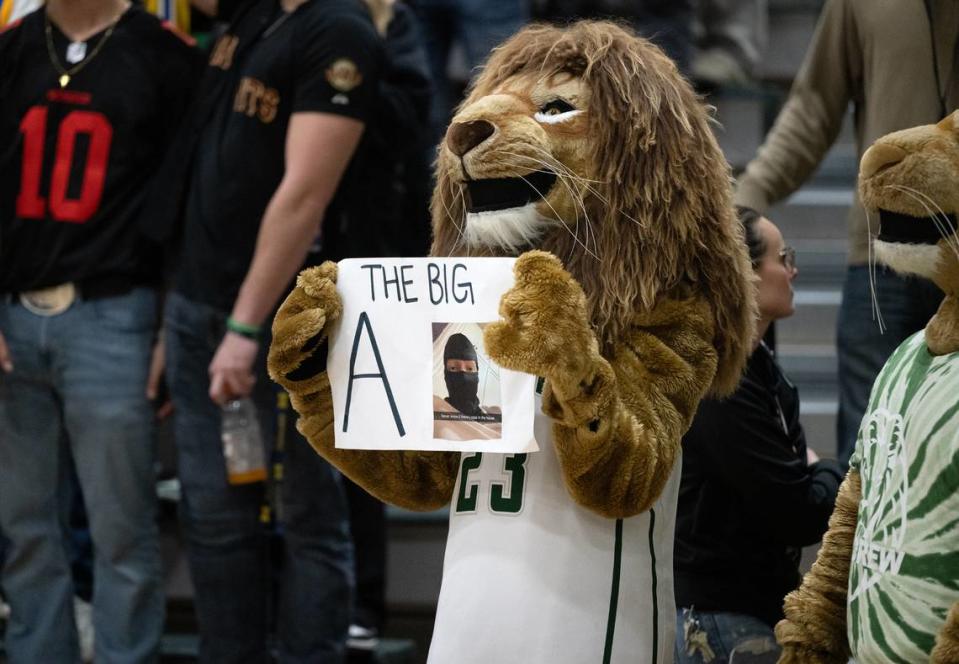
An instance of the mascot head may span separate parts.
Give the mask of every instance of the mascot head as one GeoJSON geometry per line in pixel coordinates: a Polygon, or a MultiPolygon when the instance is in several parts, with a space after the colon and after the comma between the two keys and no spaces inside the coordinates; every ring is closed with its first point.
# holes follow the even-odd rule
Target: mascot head
{"type": "Polygon", "coordinates": [[[456,114],[439,149],[436,187],[432,205],[434,233],[433,255],[514,255],[536,247],[556,254],[586,292],[592,324],[606,352],[611,350],[637,311],[649,310],[661,296],[703,296],[713,304],[719,364],[712,391],[719,395],[733,390],[749,347],[755,321],[750,264],[732,206],[729,168],[711,132],[707,111],[670,59],[653,45],[614,23],[583,21],[564,28],[536,24],[521,31],[494,51],[456,114]]]}
{"type": "Polygon", "coordinates": [[[929,348],[935,355],[959,351],[959,238],[957,220],[959,209],[959,110],[936,124],[921,126],[892,133],[878,139],[863,155],[860,166],[859,189],[861,199],[867,210],[878,212],[879,232],[873,243],[877,260],[904,274],[913,274],[930,279],[944,291],[946,298],[926,328],[925,338],[929,348]]]}
{"type": "Polygon", "coordinates": [[[879,234],[874,243],[877,258],[897,271],[914,274],[932,279],[946,291],[953,294],[959,294],[959,238],[956,234],[956,215],[959,210],[959,110],[936,124],[917,127],[889,134],[877,140],[863,155],[859,175],[859,188],[862,201],[867,208],[879,212],[879,234]]]}

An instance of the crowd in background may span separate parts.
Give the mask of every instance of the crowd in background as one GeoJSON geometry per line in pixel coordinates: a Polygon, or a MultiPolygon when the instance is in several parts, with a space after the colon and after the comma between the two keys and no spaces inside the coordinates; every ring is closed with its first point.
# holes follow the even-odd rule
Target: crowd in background
{"type": "MultiPolygon", "coordinates": [[[[372,648],[385,625],[385,519],[383,506],[328,466],[296,431],[286,396],[265,374],[271,317],[300,267],[353,256],[424,255],[428,250],[432,157],[469,78],[493,47],[529,21],[616,16],[661,46],[703,91],[750,82],[767,47],[765,0],[367,0],[46,0],[1,0],[0,10],[0,313],[0,546],[6,653],[11,662],[73,662],[94,655],[98,662],[149,662],[157,653],[164,615],[155,487],[156,417],[173,407],[181,522],[188,550],[204,662],[337,662],[348,648],[372,648]],[[266,462],[236,471],[225,466],[222,427],[232,409],[248,408],[266,443],[266,462]]],[[[955,52],[959,7],[949,2],[904,3],[868,24],[865,0],[827,0],[796,84],[764,144],[738,181],[739,214],[758,280],[760,319],[744,383],[730,401],[704,403],[686,439],[676,549],[677,661],[727,661],[739,641],[761,639],[773,653],[772,627],[782,616],[781,598],[799,583],[798,550],[822,537],[875,375],[896,345],[928,320],[942,295],[932,284],[879,270],[877,295],[888,329],[880,336],[870,318],[865,215],[857,202],[850,216],[850,259],[839,322],[840,461],[822,460],[808,447],[798,418],[800,398],[763,340],[772,322],[791,315],[795,255],[764,211],[803,185],[832,144],[852,103],[859,153],[882,133],[938,120],[957,105],[955,52]]]]}

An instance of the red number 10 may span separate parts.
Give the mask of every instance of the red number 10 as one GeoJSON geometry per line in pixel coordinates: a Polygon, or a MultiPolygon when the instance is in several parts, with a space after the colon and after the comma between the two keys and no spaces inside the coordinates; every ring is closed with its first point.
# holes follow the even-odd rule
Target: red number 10
{"type": "MultiPolygon", "coordinates": [[[[60,124],[49,190],[49,208],[51,216],[57,221],[73,223],[85,223],[97,210],[102,196],[113,131],[108,119],[100,112],[75,110],[67,114],[60,124]],[[73,199],[66,197],[72,168],[77,137],[81,133],[89,135],[89,146],[84,167],[80,197],[73,199]]],[[[24,136],[20,191],[16,203],[17,217],[41,219],[46,216],[47,202],[40,194],[40,182],[43,169],[44,147],[48,108],[36,105],[27,112],[20,124],[20,129],[24,136]]]]}

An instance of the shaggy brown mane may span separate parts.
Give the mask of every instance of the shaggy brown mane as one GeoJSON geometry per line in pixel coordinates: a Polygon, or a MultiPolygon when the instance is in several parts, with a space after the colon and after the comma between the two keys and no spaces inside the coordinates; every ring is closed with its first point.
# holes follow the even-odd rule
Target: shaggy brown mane
{"type": "MultiPolygon", "coordinates": [[[[750,348],[754,325],[754,293],[743,290],[752,273],[731,202],[731,171],[710,130],[707,110],[671,61],[654,45],[614,23],[585,21],[563,28],[547,25],[530,25],[494,51],[463,104],[467,106],[518,74],[535,71],[545,76],[566,72],[580,76],[591,91],[588,123],[594,149],[591,156],[595,181],[583,199],[592,224],[587,238],[586,223],[572,232],[559,228],[544,238],[539,247],[555,253],[584,288],[591,308],[591,320],[608,354],[638,310],[648,310],[662,294],[701,291],[714,305],[720,363],[711,390],[716,395],[733,391],[750,348]]],[[[433,255],[467,254],[458,229],[466,222],[461,186],[450,178],[451,160],[441,151],[437,166],[437,185],[432,206],[434,234],[433,255]]]]}

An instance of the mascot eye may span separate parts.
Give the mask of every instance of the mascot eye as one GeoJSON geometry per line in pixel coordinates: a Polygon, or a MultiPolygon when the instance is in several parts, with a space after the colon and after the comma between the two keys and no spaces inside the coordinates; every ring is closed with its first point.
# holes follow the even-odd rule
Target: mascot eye
{"type": "Polygon", "coordinates": [[[562,99],[555,99],[543,105],[540,110],[539,113],[545,116],[554,116],[576,110],[575,107],[568,102],[562,99]]]}
{"type": "Polygon", "coordinates": [[[577,109],[570,103],[562,99],[557,98],[546,103],[534,114],[534,119],[543,124],[555,124],[564,122],[583,112],[577,109]]]}

